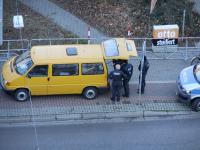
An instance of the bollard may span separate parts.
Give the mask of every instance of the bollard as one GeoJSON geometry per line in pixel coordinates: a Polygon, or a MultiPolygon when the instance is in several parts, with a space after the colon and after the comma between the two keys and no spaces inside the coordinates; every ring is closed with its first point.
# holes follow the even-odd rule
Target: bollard
{"type": "Polygon", "coordinates": [[[128,33],[128,38],[132,37],[131,36],[131,26],[129,22],[128,27],[128,31],[127,35],[128,33]]]}
{"type": "Polygon", "coordinates": [[[88,27],[88,44],[90,44],[90,40],[91,34],[90,27],[88,27]]]}

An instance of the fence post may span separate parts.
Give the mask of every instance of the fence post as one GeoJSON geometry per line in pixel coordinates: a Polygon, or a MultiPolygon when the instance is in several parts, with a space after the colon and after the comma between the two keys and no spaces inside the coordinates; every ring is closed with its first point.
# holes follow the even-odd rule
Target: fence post
{"type": "Polygon", "coordinates": [[[188,39],[186,37],[185,41],[186,39],[185,48],[185,60],[189,59],[188,58],[188,39]]]}
{"type": "Polygon", "coordinates": [[[186,10],[184,8],[183,15],[182,28],[182,37],[186,36],[185,35],[184,33],[185,31],[185,20],[186,14],[186,10]]]}
{"type": "Polygon", "coordinates": [[[11,41],[8,41],[8,48],[7,59],[11,58],[10,57],[10,43],[9,42],[11,41]]]}
{"type": "Polygon", "coordinates": [[[128,32],[127,33],[129,39],[131,36],[131,27],[129,22],[128,27],[128,32]]]}
{"type": "Polygon", "coordinates": [[[141,102],[141,90],[142,82],[141,84],[142,80],[142,72],[144,64],[144,58],[146,50],[146,38],[145,41],[143,43],[142,56],[142,58],[140,62],[140,69],[139,82],[139,105],[143,104],[141,102]]]}
{"type": "Polygon", "coordinates": [[[90,44],[90,42],[91,32],[90,27],[88,27],[88,44],[90,44]]]}
{"type": "Polygon", "coordinates": [[[165,37],[164,41],[165,39],[164,51],[163,58],[166,59],[167,48],[166,39],[165,37]]]}
{"type": "Polygon", "coordinates": [[[52,45],[51,39],[49,39],[49,44],[52,45]]]}

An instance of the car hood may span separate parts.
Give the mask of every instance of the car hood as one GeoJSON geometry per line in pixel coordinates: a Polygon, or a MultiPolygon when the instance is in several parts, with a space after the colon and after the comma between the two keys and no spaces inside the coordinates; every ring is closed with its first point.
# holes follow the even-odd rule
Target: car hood
{"type": "Polygon", "coordinates": [[[190,91],[192,90],[200,87],[200,85],[196,80],[194,76],[193,71],[194,66],[189,66],[191,67],[188,67],[182,70],[180,74],[180,82],[182,86],[185,90],[190,91]]]}

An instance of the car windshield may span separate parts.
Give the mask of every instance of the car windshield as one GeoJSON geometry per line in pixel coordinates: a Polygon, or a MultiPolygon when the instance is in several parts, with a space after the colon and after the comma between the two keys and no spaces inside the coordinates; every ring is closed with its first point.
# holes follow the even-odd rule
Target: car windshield
{"type": "Polygon", "coordinates": [[[194,67],[194,76],[198,83],[200,83],[200,64],[196,65],[194,67]]]}

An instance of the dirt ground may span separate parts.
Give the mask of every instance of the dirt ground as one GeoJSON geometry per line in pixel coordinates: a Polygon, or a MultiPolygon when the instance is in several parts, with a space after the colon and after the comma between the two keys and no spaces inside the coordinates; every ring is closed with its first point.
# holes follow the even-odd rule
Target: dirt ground
{"type": "MultiPolygon", "coordinates": [[[[18,3],[18,9],[19,15],[23,15],[24,23],[24,27],[22,30],[22,38],[27,39],[49,38],[47,37],[56,38],[62,38],[73,37],[73,35],[69,32],[67,32],[55,24],[48,20],[44,17],[33,11],[31,9],[24,5],[19,2],[18,3]]],[[[19,29],[15,29],[13,26],[13,16],[18,14],[17,13],[16,0],[4,0],[4,4],[3,21],[3,38],[6,39],[20,39],[20,33],[19,29]]]]}
{"type": "Polygon", "coordinates": [[[186,9],[186,17],[185,36],[199,36],[200,34],[199,27],[200,29],[200,16],[192,12],[192,3],[186,0],[185,1],[181,0],[160,0],[158,1],[154,10],[150,16],[150,0],[136,0],[138,1],[132,0],[49,0],[72,13],[85,21],[89,24],[97,28],[108,35],[114,37],[121,36],[127,36],[128,25],[131,24],[132,34],[133,37],[152,37],[152,31],[153,25],[162,24],[178,24],[180,28],[180,31],[182,31],[181,27],[182,27],[183,10],[186,9]]]}
{"type": "MultiPolygon", "coordinates": [[[[149,0],[137,0],[137,3],[133,0],[49,0],[55,3],[59,6],[67,10],[101,31],[110,36],[115,37],[120,37],[127,36],[127,32],[129,24],[131,27],[132,37],[152,37],[152,28],[154,24],[178,24],[181,32],[183,9],[183,1],[181,0],[174,1],[173,0],[169,0],[166,2],[173,1],[169,4],[160,3],[165,0],[159,0],[153,13],[149,15],[149,0]],[[147,1],[148,3],[144,3],[147,1]]],[[[26,6],[18,2],[19,15],[23,15],[25,27],[22,30],[22,36],[24,39],[45,38],[61,38],[74,37],[74,35],[69,32],[63,30],[63,29],[32,10],[26,6]]],[[[4,35],[4,39],[20,39],[20,31],[14,28],[12,20],[13,16],[17,14],[16,0],[4,0],[4,22],[3,27],[4,35]]],[[[200,16],[187,10],[186,20],[185,31],[185,36],[200,36],[200,16]]],[[[191,3],[184,1],[184,5],[188,6],[192,5],[191,3]]],[[[190,7],[186,9],[189,9],[193,7],[190,7]]]]}

